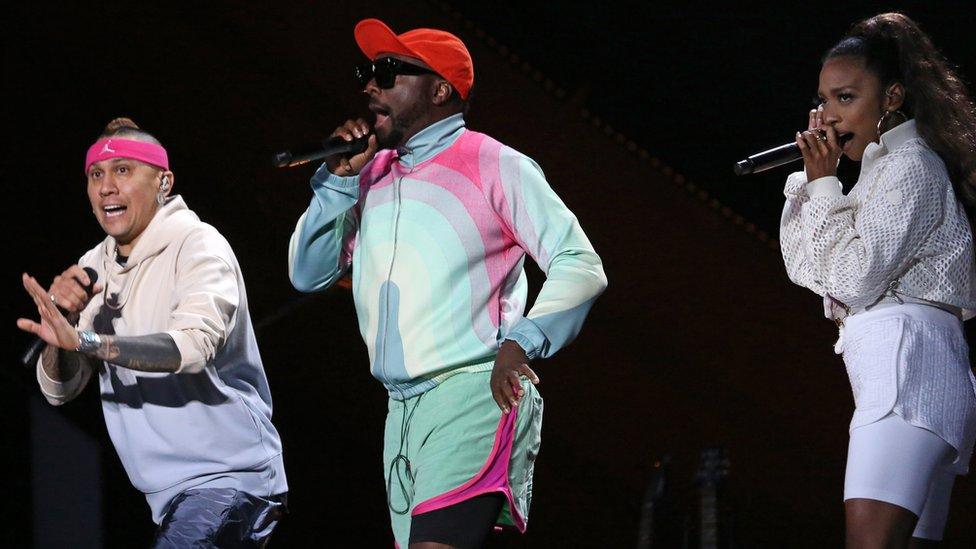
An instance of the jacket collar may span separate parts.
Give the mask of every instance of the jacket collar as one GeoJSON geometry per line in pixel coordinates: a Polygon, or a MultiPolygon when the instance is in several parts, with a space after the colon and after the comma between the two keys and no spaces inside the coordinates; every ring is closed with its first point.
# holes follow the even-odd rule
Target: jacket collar
{"type": "Polygon", "coordinates": [[[397,149],[399,162],[407,168],[411,168],[435,156],[453,144],[465,129],[463,114],[459,113],[438,121],[426,127],[413,136],[401,147],[397,149]]]}
{"type": "Polygon", "coordinates": [[[870,171],[880,158],[904,145],[906,142],[919,137],[914,119],[911,119],[883,133],[878,143],[870,143],[865,149],[862,159],[861,168],[860,172],[862,177],[870,171]]]}

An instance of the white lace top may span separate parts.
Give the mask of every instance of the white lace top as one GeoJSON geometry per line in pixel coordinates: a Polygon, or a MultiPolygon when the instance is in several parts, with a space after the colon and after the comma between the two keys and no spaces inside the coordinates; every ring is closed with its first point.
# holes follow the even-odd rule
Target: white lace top
{"type": "Polygon", "coordinates": [[[845,308],[861,310],[888,296],[948,305],[948,309],[960,309],[963,320],[976,316],[976,270],[972,230],[961,204],[957,201],[944,164],[917,134],[914,121],[908,121],[885,133],[878,143],[869,144],[864,154],[858,182],[845,197],[839,179],[830,175],[808,183],[804,171],[789,175],[784,192],[787,198],[781,221],[781,248],[790,280],[824,296],[828,316],[836,317],[845,308]],[[836,300],[841,306],[830,307],[836,300]]]}

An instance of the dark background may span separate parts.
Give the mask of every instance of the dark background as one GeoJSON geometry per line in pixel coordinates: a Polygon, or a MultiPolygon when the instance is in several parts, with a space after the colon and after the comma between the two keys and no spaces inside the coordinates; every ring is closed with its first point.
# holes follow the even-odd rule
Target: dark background
{"type": "MultiPolygon", "coordinates": [[[[642,495],[655,458],[671,453],[675,532],[695,523],[695,474],[701,449],[715,444],[729,450],[730,471],[723,501],[741,547],[819,547],[840,545],[843,536],[841,492],[851,398],[842,363],[830,350],[835,328],[821,317],[818,297],[786,281],[775,240],[785,171],[743,179],[732,177],[731,165],[747,154],[787,141],[803,124],[815,92],[820,55],[860,18],[898,7],[916,19],[970,82],[976,73],[972,7],[964,3],[735,4],[716,9],[641,3],[373,3],[280,2],[273,5],[213,2],[205,6],[78,3],[12,7],[4,32],[4,180],[8,204],[5,312],[9,328],[1,386],[6,447],[3,479],[6,546],[55,539],[65,546],[140,546],[153,533],[147,506],[128,482],[107,437],[93,386],[78,401],[54,410],[41,404],[31,370],[13,364],[28,339],[13,328],[14,318],[34,314],[18,278],[24,270],[47,282],[103,237],[84,193],[83,153],[111,117],[128,115],[168,146],[178,191],[202,219],[218,227],[234,247],[247,281],[250,304],[275,402],[275,421],[283,438],[293,511],[274,537],[280,546],[390,546],[379,451],[386,394],[369,373],[349,293],[339,287],[307,298],[291,288],[286,277],[286,245],[295,221],[307,205],[309,168],[283,172],[270,167],[269,155],[280,147],[321,138],[347,117],[368,114],[349,69],[360,58],[351,29],[362,17],[380,17],[399,32],[421,26],[444,28],[464,38],[476,61],[476,89],[468,123],[539,160],[554,187],[576,213],[604,261],[610,283],[576,343],[538,368],[547,407],[529,533],[495,539],[495,546],[617,547],[634,545],[642,495]],[[74,527],[95,510],[97,537],[79,536],[74,527]],[[70,442],[48,426],[60,425],[79,440],[70,442]],[[74,450],[93,447],[89,462],[74,450]]],[[[945,545],[961,547],[976,545],[976,488],[968,477],[958,480],[945,545]]]]}

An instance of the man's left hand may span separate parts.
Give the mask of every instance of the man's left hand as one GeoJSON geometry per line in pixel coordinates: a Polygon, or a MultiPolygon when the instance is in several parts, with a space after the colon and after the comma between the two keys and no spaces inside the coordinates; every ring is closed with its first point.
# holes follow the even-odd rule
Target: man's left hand
{"type": "Polygon", "coordinates": [[[520,376],[524,375],[534,384],[538,384],[540,380],[533,370],[528,365],[529,361],[524,351],[515,341],[505,340],[501,345],[495,361],[490,380],[490,384],[493,397],[502,412],[507,414],[515,407],[524,395],[524,391],[521,386],[520,376]]]}

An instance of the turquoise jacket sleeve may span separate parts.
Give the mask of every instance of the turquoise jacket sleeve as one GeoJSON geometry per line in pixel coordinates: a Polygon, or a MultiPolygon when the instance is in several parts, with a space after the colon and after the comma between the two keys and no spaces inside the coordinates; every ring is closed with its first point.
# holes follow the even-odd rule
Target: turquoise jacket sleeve
{"type": "MultiPolygon", "coordinates": [[[[569,343],[576,337],[591,306],[608,285],[602,262],[573,214],[551,188],[539,166],[529,158],[509,149],[500,158],[500,173],[505,205],[499,213],[524,251],[534,259],[547,276],[532,308],[504,337],[519,344],[530,359],[550,356],[569,343]]],[[[499,205],[497,198],[491,202],[499,205]]]]}
{"type": "Polygon", "coordinates": [[[359,176],[343,177],[333,175],[323,163],[311,180],[313,196],[306,212],[300,217],[290,240],[288,259],[289,278],[294,287],[303,292],[312,292],[325,289],[340,279],[351,263],[352,251],[358,228],[359,176]]]}

